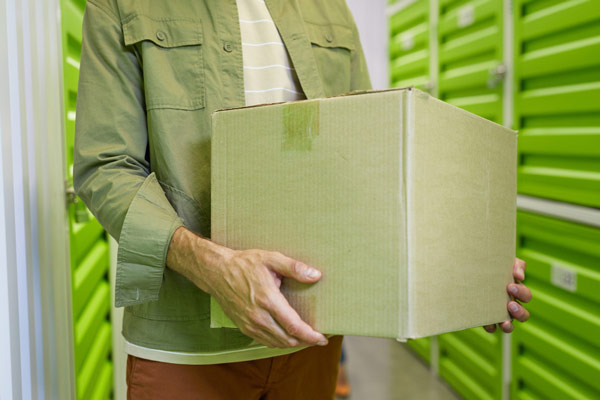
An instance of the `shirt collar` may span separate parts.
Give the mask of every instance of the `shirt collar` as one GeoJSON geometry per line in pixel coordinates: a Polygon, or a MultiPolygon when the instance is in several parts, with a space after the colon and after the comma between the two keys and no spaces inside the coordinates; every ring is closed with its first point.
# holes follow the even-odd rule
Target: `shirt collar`
{"type": "Polygon", "coordinates": [[[300,12],[297,0],[265,0],[267,7],[287,49],[305,95],[309,99],[325,97],[325,93],[313,52],[311,43],[300,12]]]}

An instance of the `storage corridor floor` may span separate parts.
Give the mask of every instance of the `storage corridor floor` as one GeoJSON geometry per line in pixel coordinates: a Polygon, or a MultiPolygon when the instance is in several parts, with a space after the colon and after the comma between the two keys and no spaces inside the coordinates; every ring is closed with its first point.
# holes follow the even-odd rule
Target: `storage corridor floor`
{"type": "Polygon", "coordinates": [[[393,340],[358,337],[345,337],[344,344],[347,356],[347,366],[349,378],[352,385],[352,394],[346,399],[355,400],[453,400],[460,399],[447,386],[438,379],[432,376],[430,370],[405,346],[393,340]]]}

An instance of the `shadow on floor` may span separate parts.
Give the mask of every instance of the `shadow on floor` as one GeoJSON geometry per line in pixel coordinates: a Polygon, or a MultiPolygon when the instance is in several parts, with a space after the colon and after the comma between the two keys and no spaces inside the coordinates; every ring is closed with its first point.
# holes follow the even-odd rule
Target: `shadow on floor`
{"type": "Polygon", "coordinates": [[[455,394],[440,380],[432,375],[428,367],[405,346],[393,340],[358,337],[346,337],[344,341],[347,357],[347,366],[349,378],[352,385],[352,394],[345,399],[352,400],[455,400],[461,399],[455,394]]]}

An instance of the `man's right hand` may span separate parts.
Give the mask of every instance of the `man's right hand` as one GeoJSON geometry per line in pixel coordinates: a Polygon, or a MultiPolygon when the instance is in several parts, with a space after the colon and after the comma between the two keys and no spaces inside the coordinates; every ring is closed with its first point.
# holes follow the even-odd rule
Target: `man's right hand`
{"type": "Polygon", "coordinates": [[[316,283],[321,277],[321,273],[317,270],[277,252],[253,249],[236,251],[214,243],[198,236],[185,228],[179,228],[174,234],[170,244],[167,256],[167,266],[187,277],[201,289],[215,297],[227,315],[244,334],[269,347],[289,348],[298,346],[327,345],[327,339],[320,333],[312,329],[289,304],[280,291],[281,281],[285,276],[304,283],[316,283]]]}

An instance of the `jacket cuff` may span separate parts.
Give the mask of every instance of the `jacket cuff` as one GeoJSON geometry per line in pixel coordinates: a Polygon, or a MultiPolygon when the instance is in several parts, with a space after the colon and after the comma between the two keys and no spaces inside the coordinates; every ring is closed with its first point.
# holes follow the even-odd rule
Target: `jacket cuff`
{"type": "Polygon", "coordinates": [[[129,306],[157,300],[162,283],[168,248],[173,234],[183,223],[168,200],[154,173],[146,178],[136,194],[129,207],[124,221],[119,239],[117,258],[115,289],[115,307],[129,306]]]}

